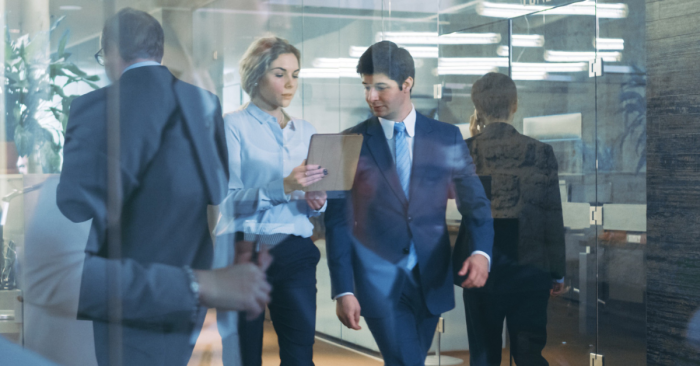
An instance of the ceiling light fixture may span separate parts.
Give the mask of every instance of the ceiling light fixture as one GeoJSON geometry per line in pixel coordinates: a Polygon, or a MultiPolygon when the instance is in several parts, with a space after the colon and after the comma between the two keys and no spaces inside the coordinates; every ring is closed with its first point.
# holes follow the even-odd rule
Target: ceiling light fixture
{"type": "Polygon", "coordinates": [[[436,32],[378,32],[375,37],[375,41],[379,42],[385,40],[391,41],[398,44],[439,44],[443,45],[474,44],[498,44],[501,40],[501,35],[497,33],[453,33],[440,35],[436,32]]]}
{"type": "Polygon", "coordinates": [[[471,58],[440,58],[438,61],[438,66],[449,67],[479,66],[498,67],[508,67],[509,62],[508,58],[502,57],[493,57],[471,58]]]}
{"type": "Polygon", "coordinates": [[[618,3],[614,4],[598,4],[594,1],[586,0],[586,1],[575,3],[569,5],[557,7],[536,5],[526,5],[482,2],[478,4],[476,10],[479,15],[488,17],[503,18],[513,18],[521,16],[545,11],[542,15],[583,15],[596,16],[599,18],[627,18],[629,10],[627,4],[618,3]]]}
{"type": "Polygon", "coordinates": [[[437,71],[437,75],[483,75],[490,72],[498,72],[498,67],[493,66],[489,66],[483,65],[485,66],[438,66],[437,71]]]}
{"type": "Polygon", "coordinates": [[[357,66],[358,60],[357,58],[315,58],[312,64],[315,68],[354,68],[357,66]]]}
{"type": "Polygon", "coordinates": [[[65,11],[77,11],[82,10],[82,8],[81,6],[73,5],[62,5],[64,6],[60,6],[59,9],[65,11]]]}
{"type": "Polygon", "coordinates": [[[514,47],[544,47],[544,35],[525,35],[513,34],[511,40],[511,45],[514,47]]]}
{"type": "MultiPolygon", "coordinates": [[[[438,58],[439,54],[439,47],[404,47],[411,55],[414,58],[438,58]]],[[[356,46],[350,46],[349,56],[358,58],[362,56],[368,47],[356,46]]]]}
{"type": "Polygon", "coordinates": [[[601,58],[607,62],[617,62],[621,61],[622,55],[620,52],[580,52],[558,51],[546,50],[544,54],[544,60],[552,62],[562,62],[591,61],[597,58],[601,58]]]}
{"type": "Polygon", "coordinates": [[[304,79],[319,78],[329,78],[333,79],[344,78],[359,78],[355,68],[305,68],[300,70],[299,77],[304,79]]]}
{"type": "Polygon", "coordinates": [[[581,72],[588,71],[588,63],[584,62],[575,62],[569,63],[564,62],[560,63],[513,63],[513,72],[540,72],[549,73],[572,72],[581,72]]]}
{"type": "Polygon", "coordinates": [[[546,72],[530,71],[526,71],[516,72],[514,71],[510,77],[514,80],[545,80],[548,78],[548,74],[546,72]]]}
{"type": "Polygon", "coordinates": [[[597,38],[594,42],[593,46],[600,50],[624,50],[624,39],[606,38],[597,38]]]}

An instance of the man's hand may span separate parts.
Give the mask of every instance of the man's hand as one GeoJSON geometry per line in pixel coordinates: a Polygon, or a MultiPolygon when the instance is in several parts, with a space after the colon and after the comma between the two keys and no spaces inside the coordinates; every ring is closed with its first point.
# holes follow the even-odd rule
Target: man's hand
{"type": "Polygon", "coordinates": [[[360,320],[361,307],[358,301],[354,295],[346,295],[341,297],[336,300],[336,312],[339,319],[346,327],[356,330],[360,330],[361,328],[359,324],[360,320]]]}
{"type": "Polygon", "coordinates": [[[552,288],[550,291],[550,295],[553,297],[557,297],[562,295],[570,290],[566,287],[564,283],[559,283],[555,281],[552,284],[552,288]]]}
{"type": "Polygon", "coordinates": [[[481,254],[474,254],[465,260],[462,269],[457,273],[461,276],[469,275],[461,285],[464,288],[479,288],[484,286],[488,277],[489,260],[481,254]]]}
{"type": "Polygon", "coordinates": [[[325,191],[313,191],[311,192],[305,192],[305,198],[307,203],[312,209],[317,211],[321,209],[324,205],[327,199],[327,195],[325,191]]]}
{"type": "Polygon", "coordinates": [[[249,263],[237,264],[224,268],[207,271],[194,271],[200,286],[200,301],[204,306],[229,311],[245,311],[250,319],[255,318],[261,314],[270,300],[271,285],[266,281],[265,271],[271,263],[272,259],[267,251],[261,251],[259,258],[260,265],[249,263]]]}

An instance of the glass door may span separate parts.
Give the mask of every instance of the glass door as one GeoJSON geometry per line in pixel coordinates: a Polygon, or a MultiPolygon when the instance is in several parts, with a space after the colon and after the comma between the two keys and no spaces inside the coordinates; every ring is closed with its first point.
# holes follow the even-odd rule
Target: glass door
{"type": "Polygon", "coordinates": [[[645,3],[626,0],[597,0],[597,46],[598,56],[603,58],[603,75],[597,78],[596,98],[597,102],[598,186],[598,206],[602,206],[603,224],[597,227],[598,243],[597,259],[598,263],[598,353],[604,355],[606,364],[646,365],[646,359],[646,241],[646,70],[645,3]]]}
{"type": "MultiPolygon", "coordinates": [[[[541,355],[552,365],[590,365],[590,353],[599,353],[599,308],[600,304],[599,263],[601,257],[600,238],[603,228],[603,205],[612,201],[611,184],[599,179],[600,155],[599,104],[597,99],[599,57],[611,63],[619,61],[618,53],[596,50],[597,28],[596,5],[592,1],[548,3],[546,7],[535,2],[483,2],[476,6],[450,7],[442,10],[440,25],[443,37],[483,37],[480,43],[456,45],[441,44],[438,72],[441,82],[442,94],[438,110],[441,120],[459,125],[465,138],[470,137],[470,117],[474,111],[471,95],[474,82],[488,71],[508,74],[515,82],[518,94],[518,107],[511,124],[520,133],[550,146],[558,166],[558,184],[564,228],[564,241],[558,249],[565,255],[564,294],[548,299],[546,307],[546,345],[541,355]]],[[[510,358],[521,339],[504,330],[501,365],[510,365],[510,358]]],[[[527,303],[534,293],[526,283],[520,291],[509,289],[510,294],[505,298],[514,303],[509,311],[527,303]]],[[[535,262],[533,252],[542,249],[533,244],[516,255],[518,260],[535,262]]],[[[537,186],[522,182],[518,187],[529,190],[518,192],[521,201],[537,194],[537,186]]],[[[492,194],[503,194],[502,187],[491,186],[492,194]]],[[[606,17],[616,17],[621,13],[607,10],[606,17]]],[[[498,179],[492,177],[491,184],[499,184],[498,179]]],[[[513,326],[520,320],[513,314],[513,326]]],[[[533,162],[541,161],[542,157],[534,156],[533,162]]],[[[517,274],[511,281],[521,281],[517,274]]]]}

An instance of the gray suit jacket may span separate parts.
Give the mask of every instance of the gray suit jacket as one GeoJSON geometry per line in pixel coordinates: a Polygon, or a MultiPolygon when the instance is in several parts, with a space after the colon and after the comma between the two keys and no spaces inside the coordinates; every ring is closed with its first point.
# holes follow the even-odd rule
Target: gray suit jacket
{"type": "Polygon", "coordinates": [[[207,269],[211,266],[213,248],[207,222],[207,206],[221,201],[226,191],[228,167],[221,109],[217,96],[178,80],[164,67],[139,67],[125,72],[117,84],[82,96],[73,102],[66,134],[65,160],[56,200],[63,214],[74,222],[93,219],[86,250],[87,256],[84,266],[78,311],[79,318],[93,320],[97,358],[100,365],[111,365],[111,360],[120,365],[187,365],[192,349],[190,338],[196,326],[196,301],[189,287],[190,280],[183,268],[207,269]],[[117,157],[108,150],[108,136],[118,141],[119,153],[117,157]],[[110,174],[107,167],[115,163],[118,171],[110,174]],[[113,108],[109,114],[120,118],[108,121],[108,108],[113,108]]]}
{"type": "Polygon", "coordinates": [[[490,177],[491,206],[495,233],[491,275],[483,291],[512,292],[551,288],[551,281],[565,276],[565,244],[561,200],[558,181],[558,165],[551,146],[521,134],[508,123],[493,123],[488,125],[482,133],[466,141],[475,164],[477,175],[490,177]]]}

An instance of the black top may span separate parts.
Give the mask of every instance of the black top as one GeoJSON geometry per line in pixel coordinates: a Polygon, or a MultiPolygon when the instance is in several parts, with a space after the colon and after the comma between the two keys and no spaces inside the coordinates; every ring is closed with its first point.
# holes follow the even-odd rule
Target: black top
{"type": "Polygon", "coordinates": [[[521,134],[512,125],[498,122],[487,125],[481,134],[466,140],[479,177],[490,177],[491,208],[494,220],[495,237],[491,272],[484,290],[498,292],[512,292],[550,288],[552,280],[565,277],[565,242],[558,174],[558,165],[551,146],[521,134]]]}

